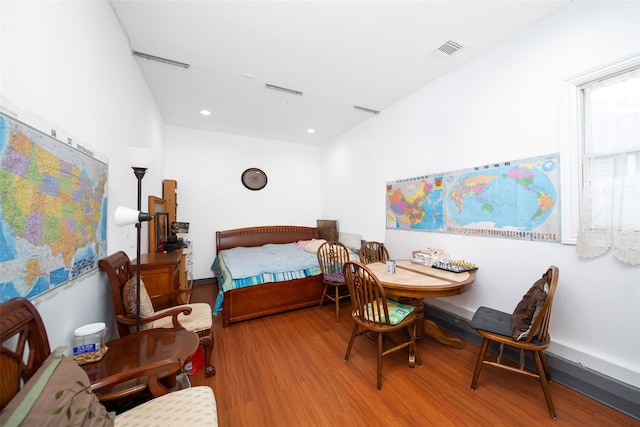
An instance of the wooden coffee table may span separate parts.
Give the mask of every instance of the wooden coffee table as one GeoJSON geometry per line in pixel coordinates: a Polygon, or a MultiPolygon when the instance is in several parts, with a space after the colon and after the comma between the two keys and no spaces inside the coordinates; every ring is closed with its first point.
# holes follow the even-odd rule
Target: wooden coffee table
{"type": "Polygon", "coordinates": [[[157,376],[158,380],[162,382],[162,387],[156,387],[155,377],[150,385],[149,376],[143,376],[121,382],[113,387],[96,393],[101,401],[107,401],[122,398],[148,389],[151,394],[155,397],[166,393],[166,389],[172,390],[176,388],[176,369],[167,369],[163,371],[161,367],[163,361],[172,362],[179,361],[181,366],[189,356],[195,353],[199,344],[198,334],[182,329],[169,329],[157,328],[138,332],[107,342],[108,351],[100,361],[81,365],[89,377],[93,388],[106,380],[116,380],[132,370],[160,365],[160,371],[157,376]]]}

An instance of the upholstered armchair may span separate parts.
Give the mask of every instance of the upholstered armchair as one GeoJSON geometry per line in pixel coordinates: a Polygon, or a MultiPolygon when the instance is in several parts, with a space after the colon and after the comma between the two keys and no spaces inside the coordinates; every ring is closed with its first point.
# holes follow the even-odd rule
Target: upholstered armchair
{"type": "MultiPolygon", "coordinates": [[[[212,331],[212,309],[209,304],[203,303],[179,304],[179,296],[187,291],[183,289],[177,290],[171,293],[152,296],[148,295],[142,283],[140,295],[141,303],[140,313],[141,329],[156,328],[182,328],[194,332],[198,335],[205,354],[205,377],[215,376],[215,369],[211,361],[214,342],[212,331]],[[153,299],[167,299],[167,297],[173,300],[175,305],[171,307],[156,311],[153,306],[153,299]]],[[[99,266],[106,272],[108,277],[119,334],[122,337],[135,331],[136,320],[135,305],[135,291],[136,273],[126,253],[119,251],[99,261],[99,266]]]]}
{"type": "MultiPolygon", "coordinates": [[[[0,425],[36,425],[59,426],[77,425],[88,426],[155,427],[183,425],[204,426],[218,426],[215,396],[209,386],[191,387],[169,393],[146,402],[116,416],[107,412],[93,391],[101,391],[92,386],[87,374],[74,359],[64,355],[64,346],[51,352],[44,324],[36,308],[25,298],[15,298],[0,305],[0,336],[2,343],[2,350],[0,354],[0,376],[2,383],[0,390],[0,425]]],[[[135,378],[144,377],[150,378],[170,371],[177,372],[182,368],[179,360],[166,360],[156,364],[129,370],[125,373],[101,382],[100,388],[106,389],[135,378]]]]}

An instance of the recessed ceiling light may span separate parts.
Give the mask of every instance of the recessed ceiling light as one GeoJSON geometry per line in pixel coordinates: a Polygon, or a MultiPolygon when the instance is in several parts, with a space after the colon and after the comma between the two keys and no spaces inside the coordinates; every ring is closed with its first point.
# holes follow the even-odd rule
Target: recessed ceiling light
{"type": "Polygon", "coordinates": [[[315,129],[311,128],[310,128],[306,131],[310,134],[311,134],[315,133],[315,129]]]}
{"type": "Polygon", "coordinates": [[[211,114],[212,113],[208,110],[204,109],[200,111],[200,114],[204,116],[210,116],[211,114]]]}

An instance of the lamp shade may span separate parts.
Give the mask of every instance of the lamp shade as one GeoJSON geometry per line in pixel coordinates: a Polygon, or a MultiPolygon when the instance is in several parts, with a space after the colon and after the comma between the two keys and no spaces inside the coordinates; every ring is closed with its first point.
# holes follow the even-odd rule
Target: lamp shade
{"type": "Polygon", "coordinates": [[[114,221],[117,226],[122,226],[129,225],[144,221],[148,221],[152,219],[153,215],[129,208],[120,206],[116,208],[114,216],[114,221]]]}
{"type": "Polygon", "coordinates": [[[121,206],[117,207],[114,216],[116,226],[123,226],[133,224],[139,222],[138,218],[139,218],[140,211],[121,206]]]}

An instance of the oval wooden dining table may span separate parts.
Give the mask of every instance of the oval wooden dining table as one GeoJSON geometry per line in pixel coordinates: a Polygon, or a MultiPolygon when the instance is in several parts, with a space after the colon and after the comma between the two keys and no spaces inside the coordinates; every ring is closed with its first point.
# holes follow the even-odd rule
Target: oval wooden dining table
{"type": "Polygon", "coordinates": [[[466,291],[471,283],[475,280],[475,271],[469,271],[456,273],[415,263],[409,260],[398,260],[394,274],[387,273],[385,262],[370,263],[366,265],[377,278],[384,288],[387,296],[408,298],[408,302],[415,307],[416,321],[416,338],[420,338],[426,334],[433,337],[440,343],[457,348],[462,348],[465,344],[458,338],[445,335],[434,321],[424,318],[424,309],[423,298],[438,298],[459,295],[466,291]]]}

